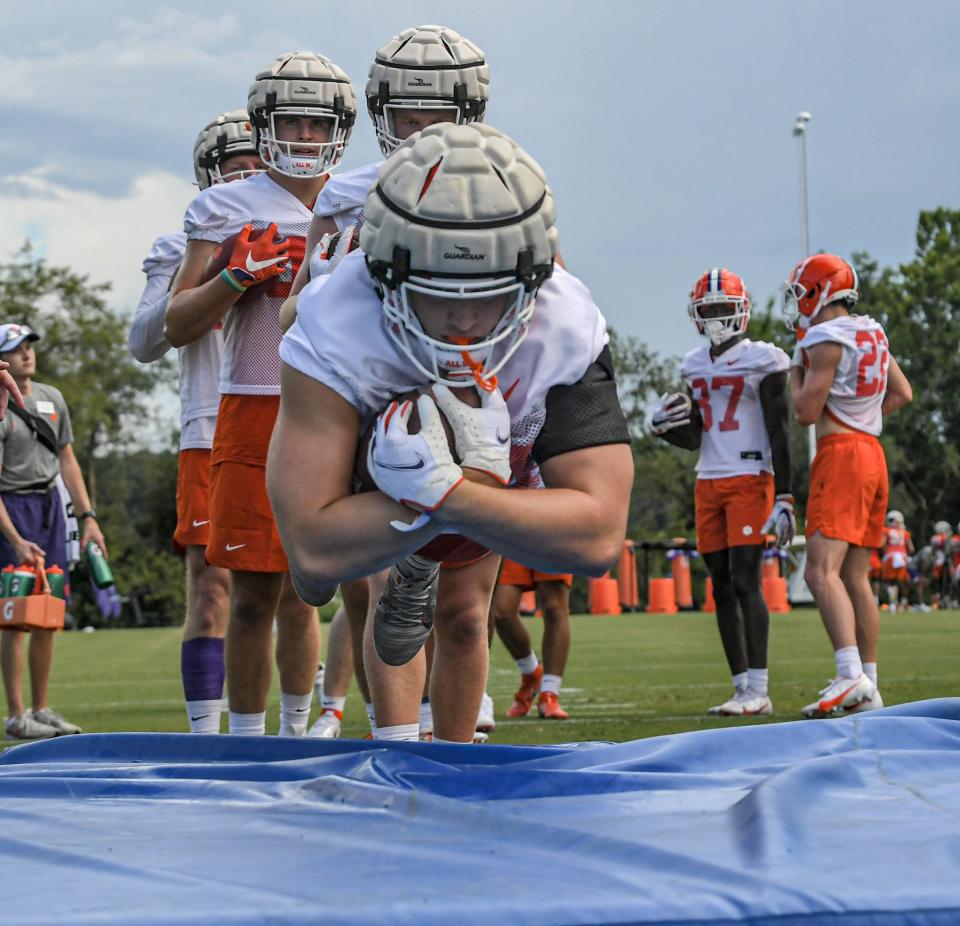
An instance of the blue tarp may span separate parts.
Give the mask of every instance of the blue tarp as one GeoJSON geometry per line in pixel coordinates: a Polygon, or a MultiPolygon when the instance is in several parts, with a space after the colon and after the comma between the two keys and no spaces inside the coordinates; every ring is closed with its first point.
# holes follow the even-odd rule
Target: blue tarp
{"type": "Polygon", "coordinates": [[[6,926],[100,924],[422,924],[749,923],[942,924],[960,922],[960,699],[921,702],[844,719],[722,729],[623,743],[548,747],[466,746],[149,734],[79,735],[16,748],[0,758],[0,921],[6,926]]]}

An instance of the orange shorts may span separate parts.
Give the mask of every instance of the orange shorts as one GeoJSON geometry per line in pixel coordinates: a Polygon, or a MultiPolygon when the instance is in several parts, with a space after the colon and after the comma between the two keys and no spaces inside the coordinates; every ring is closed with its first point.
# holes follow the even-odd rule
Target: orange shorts
{"type": "Polygon", "coordinates": [[[478,562],[490,553],[489,549],[462,535],[456,534],[445,534],[437,537],[418,550],[417,554],[423,557],[440,563],[442,568],[462,568],[478,562]]]}
{"type": "Polygon", "coordinates": [[[772,511],[774,496],[774,482],[772,473],[762,473],[714,479],[697,479],[695,491],[695,509],[697,549],[702,555],[737,546],[760,545],[764,543],[763,526],[772,511]]]}
{"type": "Polygon", "coordinates": [[[909,574],[906,567],[895,568],[888,564],[884,564],[882,571],[882,577],[883,581],[896,582],[909,582],[909,574]]]}
{"type": "Polygon", "coordinates": [[[289,565],[280,540],[266,490],[266,456],[279,407],[279,396],[243,395],[224,395],[221,400],[211,456],[210,487],[211,530],[207,545],[206,558],[208,563],[233,570],[274,573],[288,572],[289,565]]]}
{"type": "Polygon", "coordinates": [[[870,554],[869,569],[869,578],[874,579],[879,579],[882,571],[882,563],[880,555],[876,549],[872,549],[870,554]]]}
{"type": "Polygon", "coordinates": [[[561,582],[569,588],[572,584],[573,578],[572,574],[555,574],[536,571],[522,565],[514,561],[504,558],[502,562],[501,570],[497,581],[497,585],[508,585],[517,587],[525,591],[535,590],[538,584],[548,582],[561,582]]]}
{"type": "Polygon", "coordinates": [[[176,496],[177,523],[173,539],[175,549],[182,554],[187,546],[206,546],[208,541],[210,518],[210,451],[205,449],[189,449],[180,451],[178,465],[176,496]]]}
{"type": "Polygon", "coordinates": [[[818,531],[823,536],[863,547],[881,547],[884,537],[884,523],[888,502],[888,481],[885,457],[880,441],[870,435],[854,432],[828,435],[820,439],[810,473],[810,488],[806,516],[806,534],[808,538],[818,531]]]}

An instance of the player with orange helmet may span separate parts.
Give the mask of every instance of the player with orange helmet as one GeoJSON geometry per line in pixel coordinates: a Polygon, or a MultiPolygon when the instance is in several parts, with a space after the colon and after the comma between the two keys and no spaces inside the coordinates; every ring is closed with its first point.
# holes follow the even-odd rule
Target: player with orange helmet
{"type": "Polygon", "coordinates": [[[809,718],[882,707],[877,681],[879,615],[869,579],[871,548],[881,547],[888,494],[886,461],[879,440],[883,417],[912,401],[912,389],[889,350],[888,340],[881,324],[866,315],[850,314],[859,301],[859,282],[853,265],[833,254],[815,254],[797,264],[786,283],[784,312],[790,324],[797,326],[799,341],[791,367],[791,390],[796,420],[802,425],[816,424],[817,452],[811,468],[806,525],[807,547],[806,581],[816,601],[835,652],[836,675],[803,712],[809,718]]]}
{"type": "Polygon", "coordinates": [[[789,357],[775,345],[746,338],[751,303],[743,278],[725,268],[712,268],[697,278],[688,299],[688,313],[697,330],[709,343],[686,354],[681,369],[689,393],[665,396],[652,416],[651,431],[672,444],[700,451],[696,489],[696,543],[712,577],[718,626],[734,689],[731,697],[708,712],[721,715],[766,715],[774,710],[769,696],[767,652],[769,616],[761,588],[761,564],[766,532],[775,532],[779,545],[790,543],[795,527],[793,508],[786,387],[789,357]]]}

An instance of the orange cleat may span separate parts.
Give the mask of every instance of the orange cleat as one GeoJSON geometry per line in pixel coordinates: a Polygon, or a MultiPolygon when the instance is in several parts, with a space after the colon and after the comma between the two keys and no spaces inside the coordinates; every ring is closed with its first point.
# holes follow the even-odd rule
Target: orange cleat
{"type": "Polygon", "coordinates": [[[506,718],[517,718],[524,717],[531,709],[534,698],[539,691],[544,672],[542,665],[538,665],[534,672],[521,675],[521,685],[515,694],[513,703],[506,713],[506,718]]]}
{"type": "Polygon", "coordinates": [[[542,719],[559,720],[565,720],[569,719],[569,715],[560,705],[558,695],[553,692],[541,692],[538,701],[538,711],[539,715],[542,719]]]}

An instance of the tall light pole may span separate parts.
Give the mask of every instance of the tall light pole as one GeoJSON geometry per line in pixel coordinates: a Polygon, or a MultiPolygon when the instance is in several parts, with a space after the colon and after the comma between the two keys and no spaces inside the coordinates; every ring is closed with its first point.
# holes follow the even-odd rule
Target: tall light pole
{"type": "MultiPolygon", "coordinates": [[[[811,112],[802,111],[797,114],[793,128],[793,135],[797,140],[797,146],[800,192],[800,210],[803,257],[809,256],[810,252],[808,213],[807,171],[806,166],[806,126],[812,118],[811,112]]],[[[808,428],[808,454],[811,464],[816,452],[816,439],[815,426],[811,424],[808,428]]]]}

